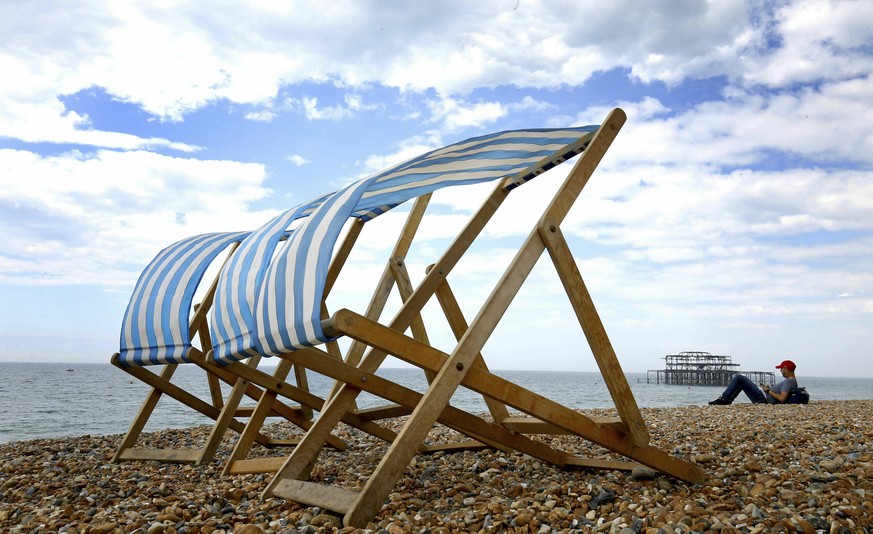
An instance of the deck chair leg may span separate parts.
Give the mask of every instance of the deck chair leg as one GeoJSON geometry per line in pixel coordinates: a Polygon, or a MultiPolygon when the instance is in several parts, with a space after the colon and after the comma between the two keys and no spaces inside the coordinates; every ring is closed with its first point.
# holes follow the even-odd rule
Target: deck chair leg
{"type": "MultiPolygon", "coordinates": [[[[273,402],[277,399],[277,394],[272,390],[265,388],[258,402],[256,407],[249,420],[244,431],[239,437],[237,442],[230,456],[226,462],[222,474],[225,475],[230,474],[233,464],[237,461],[246,458],[254,443],[254,439],[259,430],[263,425],[267,417],[272,410],[273,402]]],[[[285,360],[281,360],[273,376],[280,380],[284,380],[290,370],[292,363],[285,360]]]]}
{"type": "Polygon", "coordinates": [[[559,226],[546,219],[539,228],[539,233],[545,244],[588,342],[618,412],[634,444],[638,446],[647,446],[650,439],[649,433],[606,332],[559,226]]]}
{"type": "MultiPolygon", "coordinates": [[[[193,307],[195,313],[190,330],[192,338],[195,332],[195,330],[200,340],[200,346],[203,347],[202,352],[212,346],[211,338],[208,325],[205,319],[205,315],[211,306],[216,288],[218,276],[216,277],[207,292],[203,301],[193,307]]],[[[222,409],[224,401],[220,381],[217,376],[211,373],[206,374],[208,386],[212,401],[213,406],[222,409]]],[[[233,248],[231,253],[237,249],[238,243],[233,248]]]]}
{"type": "MultiPolygon", "coordinates": [[[[214,455],[230,424],[240,403],[244,397],[249,384],[245,379],[237,379],[233,386],[211,431],[196,465],[201,465],[210,461],[214,455]]],[[[255,356],[247,363],[254,367],[258,365],[261,356],[255,356]]],[[[246,424],[247,430],[251,424],[246,424]]]]}
{"type": "MultiPolygon", "coordinates": [[[[390,262],[402,302],[408,300],[414,291],[409,275],[402,258],[393,258],[390,262]]],[[[414,338],[426,344],[430,344],[424,323],[420,313],[411,322],[410,329],[414,338]]],[[[425,376],[429,384],[435,377],[435,373],[425,369],[425,376]]]]}
{"type": "Polygon", "coordinates": [[[210,393],[212,400],[213,405],[219,409],[223,407],[224,401],[222,395],[220,383],[217,377],[211,374],[207,374],[207,380],[210,393]]]}
{"type": "MultiPolygon", "coordinates": [[[[447,281],[437,289],[436,296],[441,307],[457,340],[459,342],[468,329],[468,325],[465,319],[458,303],[447,281]]],[[[498,402],[491,398],[486,396],[484,400],[494,420],[498,422],[506,420],[509,416],[509,412],[505,405],[498,402]]],[[[481,354],[477,354],[474,365],[481,366],[483,370],[487,371],[487,365],[481,354]]],[[[433,268],[432,264],[429,268],[433,268]]]]}
{"type": "Polygon", "coordinates": [[[319,416],[289,456],[262,493],[262,498],[268,498],[277,484],[283,479],[300,480],[307,480],[316,461],[324,443],[333,430],[341,420],[344,414],[351,410],[360,391],[344,385],[328,400],[319,416]]]}
{"type": "Polygon", "coordinates": [[[409,417],[395,441],[388,450],[367,482],[355,502],[345,515],[344,522],[347,526],[361,526],[366,524],[376,513],[417,451],[455,391],[478,353],[479,349],[471,344],[467,346],[462,345],[459,350],[446,362],[413,412],[409,417]]]}
{"type": "MultiPolygon", "coordinates": [[[[138,413],[118,447],[111,461],[114,463],[118,462],[123,451],[133,447],[141,434],[163,393],[160,389],[153,387],[149,392],[138,413]]],[[[169,381],[177,368],[178,364],[166,364],[159,377],[164,380],[169,381]]]]}
{"type": "MultiPolygon", "coordinates": [[[[306,371],[303,367],[294,365],[294,371],[295,381],[298,387],[306,391],[309,391],[309,385],[306,371]]],[[[309,420],[313,419],[314,414],[312,408],[305,405],[301,405],[302,413],[304,419],[309,420]]]]}
{"type": "MultiPolygon", "coordinates": [[[[116,357],[112,357],[112,363],[132,376],[165,394],[186,405],[211,419],[216,420],[221,416],[222,411],[160,376],[140,366],[123,367],[116,357]]],[[[202,451],[192,449],[181,450],[165,449],[160,450],[150,449],[134,449],[129,447],[118,452],[115,457],[117,461],[143,459],[176,462],[190,463],[197,462],[201,457],[202,451]]],[[[236,432],[243,432],[244,424],[232,417],[227,425],[236,432]]],[[[193,358],[200,351],[194,351],[193,358]]]]}

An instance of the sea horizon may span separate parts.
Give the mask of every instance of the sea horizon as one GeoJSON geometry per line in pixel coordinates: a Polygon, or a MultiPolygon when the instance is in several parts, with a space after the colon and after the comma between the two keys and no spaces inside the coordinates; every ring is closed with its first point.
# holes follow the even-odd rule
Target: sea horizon
{"type": "MultiPolygon", "coordinates": [[[[0,360],[0,366],[7,365],[40,365],[63,366],[74,369],[78,366],[106,366],[115,367],[107,360],[106,362],[82,361],[22,361],[0,360]]],[[[493,368],[489,364],[489,369],[495,372],[556,373],[586,373],[601,374],[597,371],[550,369],[509,369],[493,368]]],[[[873,380],[873,376],[841,375],[815,375],[807,378],[822,379],[859,379],[864,380],[869,379],[873,380]]],[[[268,359],[257,367],[262,370],[273,370],[276,366],[271,364],[274,359],[268,359]]],[[[778,370],[738,369],[740,373],[751,372],[761,373],[773,371],[779,380],[778,370]]],[[[648,369],[644,371],[635,370],[631,371],[625,371],[625,375],[645,375],[649,372],[653,372],[657,369],[648,369]]],[[[397,366],[383,365],[383,369],[414,370],[417,368],[410,366],[397,366]]],[[[160,366],[151,366],[156,368],[160,366]]]]}
{"type": "MultiPolygon", "coordinates": [[[[88,435],[124,434],[136,415],[149,390],[148,386],[108,363],[0,362],[0,369],[5,379],[0,394],[0,443],[15,441],[88,435]]],[[[583,371],[545,371],[495,370],[494,373],[576,410],[613,408],[614,404],[599,372],[583,371]]],[[[652,408],[703,405],[718,396],[722,389],[717,386],[693,386],[646,382],[646,372],[626,372],[626,376],[639,408],[652,408]]],[[[801,375],[798,382],[809,391],[812,400],[873,400],[873,378],[845,377],[805,377],[801,375]]],[[[146,432],[170,428],[180,428],[213,424],[212,420],[164,395],[146,427],[146,432]]],[[[208,400],[208,388],[204,373],[194,365],[178,367],[173,382],[208,400]]],[[[377,373],[417,391],[424,391],[426,384],[423,373],[418,368],[386,367],[377,373]]],[[[481,396],[461,387],[451,401],[452,405],[472,413],[485,413],[487,409],[481,396]]],[[[314,373],[308,373],[310,390],[317,395],[324,397],[334,382],[314,373]]],[[[382,399],[362,393],[357,401],[360,408],[382,405],[382,399]]],[[[225,385],[221,390],[225,396],[230,389],[225,385]]],[[[748,402],[742,394],[737,402],[748,402]]],[[[261,369],[271,373],[272,366],[261,369]]]]}

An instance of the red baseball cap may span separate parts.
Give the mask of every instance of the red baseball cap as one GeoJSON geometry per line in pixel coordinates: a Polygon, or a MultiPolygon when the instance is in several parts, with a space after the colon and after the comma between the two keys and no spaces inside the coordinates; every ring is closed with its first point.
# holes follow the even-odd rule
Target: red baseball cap
{"type": "Polygon", "coordinates": [[[784,361],[775,367],[778,369],[782,369],[784,368],[793,371],[797,368],[796,367],[795,363],[790,360],[784,360],[784,361]]]}

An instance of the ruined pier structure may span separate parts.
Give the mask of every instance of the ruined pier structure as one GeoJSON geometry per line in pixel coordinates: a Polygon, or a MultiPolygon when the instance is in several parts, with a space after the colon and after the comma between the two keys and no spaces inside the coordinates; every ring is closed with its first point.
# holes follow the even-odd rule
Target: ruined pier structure
{"type": "Polygon", "coordinates": [[[726,386],[736,374],[744,375],[755,383],[774,384],[775,378],[775,372],[757,371],[738,371],[739,364],[732,363],[730,356],[720,355],[713,355],[707,352],[693,351],[685,351],[678,354],[665,356],[666,368],[661,370],[647,370],[647,383],[659,383],[683,385],[726,386]]]}

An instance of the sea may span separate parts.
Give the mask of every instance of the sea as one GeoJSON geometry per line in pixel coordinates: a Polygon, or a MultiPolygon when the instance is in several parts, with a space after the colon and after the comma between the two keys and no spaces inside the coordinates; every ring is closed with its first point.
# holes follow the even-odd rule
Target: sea
{"type": "MultiPolygon", "coordinates": [[[[112,435],[125,433],[149,391],[148,386],[109,364],[0,363],[0,443],[37,439],[93,435],[112,435]]],[[[614,405],[600,374],[595,372],[494,371],[501,376],[574,409],[612,408],[614,405]]],[[[626,373],[628,382],[639,407],[668,407],[706,404],[721,392],[721,387],[658,384],[646,381],[646,373],[626,373]]],[[[873,378],[829,378],[800,376],[799,381],[807,390],[813,400],[842,400],[873,399],[873,378]]],[[[210,419],[164,395],[145,429],[146,432],[169,428],[180,428],[213,423],[210,419]]],[[[193,365],[182,365],[177,370],[172,382],[204,399],[208,399],[208,385],[203,371],[193,365]]],[[[384,368],[377,374],[418,391],[425,391],[426,381],[421,370],[408,368],[384,368]]],[[[487,410],[481,396],[461,387],[451,401],[452,406],[474,413],[483,413],[487,410]]],[[[333,382],[319,375],[309,374],[310,391],[322,397],[327,394],[333,382]]],[[[376,406],[385,402],[363,393],[357,401],[360,408],[376,406]]],[[[737,402],[747,402],[743,394],[737,402]]]]}

